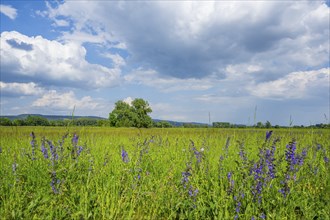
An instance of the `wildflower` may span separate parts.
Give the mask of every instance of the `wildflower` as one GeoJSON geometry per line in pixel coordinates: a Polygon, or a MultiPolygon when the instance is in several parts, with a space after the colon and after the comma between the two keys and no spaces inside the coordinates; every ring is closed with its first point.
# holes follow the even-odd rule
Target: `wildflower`
{"type": "Polygon", "coordinates": [[[302,166],[305,158],[306,158],[307,153],[307,149],[305,148],[304,148],[301,154],[302,155],[297,155],[297,164],[299,164],[299,166],[302,166]]]}
{"type": "Polygon", "coordinates": [[[182,179],[181,183],[182,183],[184,188],[186,188],[187,184],[189,181],[189,176],[191,176],[191,172],[190,174],[189,170],[188,170],[184,172],[182,172],[182,179]]]}
{"type": "Polygon", "coordinates": [[[268,141],[269,140],[271,136],[273,131],[271,130],[269,131],[267,131],[266,134],[266,141],[268,141]]]}
{"type": "Polygon", "coordinates": [[[260,161],[259,163],[255,163],[253,168],[252,171],[254,174],[254,178],[255,184],[252,188],[252,193],[254,197],[254,199],[255,201],[257,197],[258,199],[259,204],[261,201],[261,195],[263,187],[263,176],[262,178],[263,172],[263,165],[260,161]]]}
{"type": "Polygon", "coordinates": [[[43,141],[41,146],[41,150],[45,159],[48,159],[49,158],[48,153],[48,151],[44,144],[44,141],[43,141]]]}
{"type": "Polygon", "coordinates": [[[78,135],[74,134],[73,138],[72,139],[72,143],[75,147],[77,145],[79,137],[78,135]]]}
{"type": "Polygon", "coordinates": [[[329,158],[325,156],[324,155],[324,159],[323,157],[325,163],[329,163],[329,158]]]}
{"type": "Polygon", "coordinates": [[[275,145],[274,147],[273,145],[271,150],[267,149],[266,152],[265,157],[265,161],[268,169],[267,176],[268,180],[270,179],[274,179],[275,177],[275,166],[274,162],[275,160],[274,156],[276,148],[275,145]]]}
{"type": "Polygon", "coordinates": [[[53,145],[51,141],[47,141],[48,144],[50,148],[51,157],[53,165],[54,165],[55,161],[58,160],[58,155],[56,151],[56,147],[53,145]]]}
{"type": "Polygon", "coordinates": [[[81,152],[83,151],[83,147],[81,146],[79,146],[77,152],[77,156],[80,156],[81,152]]]}
{"type": "Polygon", "coordinates": [[[196,197],[198,193],[199,192],[197,188],[195,189],[194,190],[192,186],[191,185],[188,191],[189,196],[192,197],[196,197]]]}
{"type": "Polygon", "coordinates": [[[68,134],[67,132],[66,134],[62,136],[62,140],[59,141],[59,146],[62,147],[64,143],[64,140],[67,138],[68,134]]]}
{"type": "Polygon", "coordinates": [[[202,153],[198,151],[194,146],[192,149],[192,151],[193,151],[195,156],[197,160],[197,163],[200,163],[202,158],[202,153]]]}
{"type": "Polygon", "coordinates": [[[290,171],[294,171],[294,168],[297,163],[297,158],[295,157],[296,143],[294,142],[292,142],[286,146],[287,149],[285,153],[286,159],[290,168],[289,169],[290,171]]]}
{"type": "Polygon", "coordinates": [[[263,212],[260,216],[261,219],[265,219],[266,217],[264,213],[263,212]]]}
{"type": "Polygon", "coordinates": [[[52,189],[54,193],[54,194],[58,194],[59,193],[58,186],[57,186],[60,182],[61,181],[56,178],[56,172],[54,171],[52,171],[51,176],[51,182],[50,184],[52,189]]]}
{"type": "Polygon", "coordinates": [[[286,147],[287,149],[285,153],[287,163],[288,163],[286,170],[285,178],[281,183],[283,186],[284,187],[278,191],[286,198],[290,191],[289,185],[289,181],[292,179],[294,181],[296,180],[296,176],[297,168],[295,167],[298,163],[302,164],[303,162],[303,158],[304,158],[306,154],[305,150],[304,149],[301,156],[295,153],[296,147],[296,143],[294,142],[290,142],[286,147]]]}
{"type": "Polygon", "coordinates": [[[238,202],[236,208],[236,212],[239,213],[240,212],[241,202],[238,202]]]}
{"type": "Polygon", "coordinates": [[[2,153],[2,147],[0,147],[0,153],[2,153]]]}
{"type": "Polygon", "coordinates": [[[128,163],[129,161],[128,153],[127,153],[123,148],[121,152],[122,160],[124,163],[128,163]]]}
{"type": "Polygon", "coordinates": [[[229,188],[227,192],[228,194],[232,193],[234,185],[234,180],[232,178],[232,172],[228,172],[227,177],[229,184],[229,188]]]}
{"type": "Polygon", "coordinates": [[[239,143],[239,147],[240,151],[239,154],[241,158],[244,162],[244,164],[247,160],[245,149],[244,143],[240,142],[239,143]]]}
{"type": "Polygon", "coordinates": [[[35,160],[35,147],[36,143],[35,136],[34,132],[31,132],[30,137],[31,135],[32,139],[30,143],[32,148],[32,160],[35,160]]]}

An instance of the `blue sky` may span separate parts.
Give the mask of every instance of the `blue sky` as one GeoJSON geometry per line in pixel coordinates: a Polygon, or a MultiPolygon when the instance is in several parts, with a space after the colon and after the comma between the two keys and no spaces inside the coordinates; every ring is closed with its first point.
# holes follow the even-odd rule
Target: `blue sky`
{"type": "Polygon", "coordinates": [[[75,115],[89,115],[107,117],[117,100],[129,101],[135,98],[142,98],[148,101],[153,110],[151,116],[158,119],[208,123],[210,112],[212,122],[217,121],[246,124],[269,120],[272,124],[289,125],[291,116],[294,124],[303,125],[326,123],[329,117],[329,52],[329,2],[323,1],[186,1],[147,1],[137,2],[127,1],[7,1],[3,0],[0,7],[1,55],[1,115],[9,115],[29,113],[68,115],[75,109],[75,115]]]}

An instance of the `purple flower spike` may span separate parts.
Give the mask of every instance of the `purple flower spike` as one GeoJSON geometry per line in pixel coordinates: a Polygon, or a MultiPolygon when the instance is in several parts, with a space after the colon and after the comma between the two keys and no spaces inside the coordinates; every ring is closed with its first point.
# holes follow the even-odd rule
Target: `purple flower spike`
{"type": "Polygon", "coordinates": [[[84,148],[81,146],[79,146],[77,152],[77,156],[79,156],[83,150],[84,148]]]}
{"type": "Polygon", "coordinates": [[[260,217],[261,219],[265,219],[266,217],[264,213],[262,213],[260,217]]]}
{"type": "Polygon", "coordinates": [[[129,161],[128,153],[123,149],[122,148],[121,157],[122,155],[122,160],[124,163],[128,163],[129,161]]]}
{"type": "Polygon", "coordinates": [[[31,135],[32,139],[30,143],[32,148],[32,160],[35,160],[35,149],[36,143],[35,136],[34,132],[31,132],[30,137],[31,135]]]}
{"type": "Polygon", "coordinates": [[[273,131],[271,130],[272,131],[267,131],[266,134],[266,141],[270,139],[271,136],[273,131]]]}
{"type": "Polygon", "coordinates": [[[74,135],[72,139],[72,142],[75,147],[77,145],[79,136],[75,134],[74,135]]]}
{"type": "Polygon", "coordinates": [[[187,184],[189,181],[189,176],[191,176],[191,172],[190,174],[189,171],[185,171],[187,172],[182,172],[182,181],[181,181],[183,185],[184,188],[186,188],[187,184]]]}

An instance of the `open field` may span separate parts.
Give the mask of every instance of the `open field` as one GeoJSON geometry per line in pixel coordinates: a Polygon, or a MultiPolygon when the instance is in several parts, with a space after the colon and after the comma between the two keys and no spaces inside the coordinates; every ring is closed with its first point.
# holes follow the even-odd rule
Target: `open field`
{"type": "Polygon", "coordinates": [[[276,129],[266,137],[266,130],[248,129],[191,129],[183,128],[161,129],[130,129],[70,127],[66,128],[44,127],[0,127],[0,218],[9,219],[265,219],[329,219],[330,213],[330,130],[296,129],[276,129]],[[32,130],[35,136],[31,135],[32,130]]]}

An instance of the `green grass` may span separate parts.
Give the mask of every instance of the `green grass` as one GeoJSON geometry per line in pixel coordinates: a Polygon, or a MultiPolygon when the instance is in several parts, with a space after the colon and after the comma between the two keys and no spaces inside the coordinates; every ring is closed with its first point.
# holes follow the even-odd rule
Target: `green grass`
{"type": "Polygon", "coordinates": [[[183,128],[161,129],[130,129],[70,127],[66,128],[44,127],[0,127],[1,146],[0,161],[0,216],[4,219],[234,219],[236,215],[240,219],[260,219],[263,213],[267,219],[330,219],[330,164],[324,160],[330,157],[330,130],[276,129],[269,141],[265,141],[266,130],[250,129],[191,129],[183,128]],[[286,146],[293,138],[296,142],[296,156],[301,155],[304,148],[307,152],[302,165],[296,164],[294,171],[288,171],[288,163],[285,156],[286,146]],[[266,162],[260,153],[272,149],[272,145],[277,145],[274,156],[275,176],[273,180],[268,178],[266,162]],[[58,156],[57,160],[51,158],[49,145],[45,141],[45,146],[48,150],[49,158],[44,158],[41,148],[43,138],[52,142],[55,147],[58,156]],[[78,145],[84,148],[79,156],[71,140],[75,132],[79,137],[78,145]],[[251,171],[255,163],[264,165],[259,179],[255,179],[256,172],[251,171]],[[33,156],[30,134],[33,130],[36,137],[35,153],[33,156]],[[123,162],[121,157],[122,149],[128,152],[129,162],[123,162]],[[286,198],[278,191],[286,185],[290,190],[286,198]],[[255,196],[257,183],[261,183],[261,193],[255,196]],[[188,182],[183,182],[183,172],[189,172],[188,182]],[[69,133],[61,148],[59,142],[66,133],[69,133]],[[228,179],[228,173],[232,174],[232,179],[228,179]],[[246,160],[241,157],[243,152],[246,156],[246,160]],[[288,173],[291,178],[285,178],[288,173]],[[227,140],[229,144],[226,149],[227,140]]]}

